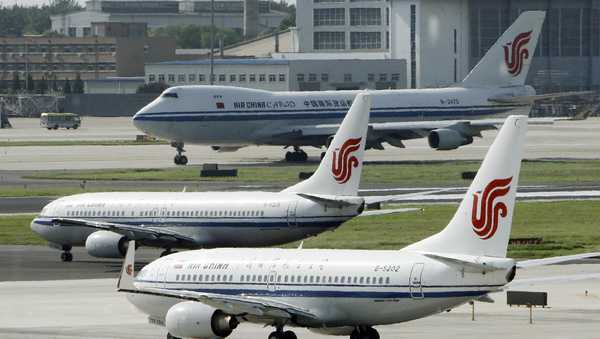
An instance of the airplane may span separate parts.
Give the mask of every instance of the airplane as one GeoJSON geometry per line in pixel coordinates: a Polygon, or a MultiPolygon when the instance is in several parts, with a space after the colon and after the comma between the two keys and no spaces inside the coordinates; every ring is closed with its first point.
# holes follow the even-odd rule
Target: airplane
{"type": "MultiPolygon", "coordinates": [[[[571,92],[537,95],[534,88],[525,84],[528,72],[545,16],[544,11],[528,11],[522,13],[491,48],[460,84],[446,88],[386,90],[372,91],[373,102],[366,149],[384,149],[384,143],[397,147],[404,147],[403,140],[427,137],[430,147],[437,150],[450,150],[473,143],[473,137],[481,137],[481,131],[495,129],[503,123],[505,117],[511,114],[529,114],[532,104],[537,100],[587,93],[583,92],[571,92]]],[[[327,145],[358,91],[278,92],[228,86],[179,86],[166,89],[161,95],[134,115],[133,124],[144,133],[167,140],[178,151],[173,163],[184,166],[188,161],[184,147],[186,143],[208,145],[221,152],[232,152],[249,145],[277,145],[294,148],[293,152],[288,151],[285,157],[287,161],[305,162],[309,157],[300,147],[309,146],[320,148],[327,145]]],[[[538,118],[540,123],[550,123],[555,120],[538,118]]]]}
{"type": "Polygon", "coordinates": [[[261,323],[275,328],[268,339],[297,339],[295,333],[285,327],[304,327],[321,334],[347,335],[352,339],[380,339],[379,333],[373,326],[404,322],[446,311],[475,299],[490,300],[488,294],[501,291],[514,280],[517,268],[544,265],[600,255],[593,253],[518,262],[506,257],[527,125],[527,116],[509,116],[489,150],[476,176],[453,218],[441,232],[399,250],[356,250],[227,248],[181,252],[157,259],[146,266],[135,276],[135,244],[130,245],[120,275],[118,290],[126,293],[128,300],[149,317],[151,323],[167,326],[168,338],[189,337],[203,339],[226,338],[243,322],[261,323]]]}
{"type": "Polygon", "coordinates": [[[310,178],[278,192],[119,192],[78,194],[57,199],[44,207],[39,216],[32,221],[31,229],[49,242],[52,246],[62,250],[61,261],[72,261],[72,246],[85,246],[91,256],[109,258],[120,258],[124,256],[128,240],[136,240],[139,245],[166,248],[162,255],[169,254],[173,248],[199,248],[229,246],[266,246],[291,242],[337,228],[346,221],[360,215],[372,215],[413,211],[418,209],[394,209],[379,211],[365,211],[364,198],[357,196],[362,171],[365,143],[371,96],[367,93],[360,93],[356,98],[321,164],[310,178]]]}

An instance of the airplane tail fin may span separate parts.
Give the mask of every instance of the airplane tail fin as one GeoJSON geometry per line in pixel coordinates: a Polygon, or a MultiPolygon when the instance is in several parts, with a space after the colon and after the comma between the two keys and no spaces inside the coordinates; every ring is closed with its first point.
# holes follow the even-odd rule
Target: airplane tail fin
{"type": "Polygon", "coordinates": [[[545,17],[545,11],[525,11],[516,20],[502,35],[461,83],[465,87],[496,87],[517,86],[524,85],[542,28],[545,17]]]}
{"type": "Polygon", "coordinates": [[[521,161],[527,127],[527,116],[509,116],[506,120],[489,150],[477,174],[450,223],[441,232],[405,248],[403,250],[419,251],[452,254],[461,254],[479,256],[506,257],[506,255],[511,228],[521,161]]]}
{"type": "Polygon", "coordinates": [[[284,192],[311,194],[357,196],[361,177],[371,104],[371,95],[367,93],[360,93],[356,97],[327,150],[318,168],[311,177],[299,183],[284,190],[284,192]]]}

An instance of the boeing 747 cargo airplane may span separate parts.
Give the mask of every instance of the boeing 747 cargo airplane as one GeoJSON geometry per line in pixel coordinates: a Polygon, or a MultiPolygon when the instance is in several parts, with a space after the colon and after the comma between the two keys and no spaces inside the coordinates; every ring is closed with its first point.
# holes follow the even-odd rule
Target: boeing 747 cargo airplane
{"type": "MultiPolygon", "coordinates": [[[[296,150],[285,155],[287,161],[304,161],[308,158],[301,146],[321,147],[327,145],[358,91],[286,92],[277,92],[225,86],[182,86],[166,89],[162,95],[139,111],[133,118],[134,125],[143,132],[171,141],[177,149],[175,164],[187,164],[188,158],[183,154],[185,143],[208,145],[219,151],[233,151],[248,145],[281,145],[296,150]]],[[[430,89],[383,90],[372,92],[373,103],[366,148],[383,149],[384,142],[396,147],[404,147],[403,140],[427,137],[431,147],[438,150],[449,150],[472,143],[474,137],[480,137],[483,130],[496,129],[509,114],[529,114],[533,101],[568,94],[535,95],[535,90],[525,82],[545,16],[545,12],[532,11],[522,13],[492,47],[462,82],[453,87],[430,89]]]]}
{"type": "MultiPolygon", "coordinates": [[[[312,177],[280,192],[181,192],[177,193],[139,192],[92,193],[75,195],[61,198],[48,204],[32,222],[31,227],[33,231],[64,251],[61,256],[62,261],[72,261],[71,246],[85,246],[89,254],[99,257],[122,257],[125,253],[128,240],[135,240],[141,245],[165,248],[167,254],[173,248],[199,248],[229,246],[266,246],[290,242],[334,229],[353,217],[363,214],[365,200],[357,195],[360,182],[371,98],[369,94],[359,94],[342,124],[322,162],[312,177]]],[[[401,212],[415,209],[399,209],[388,212],[401,212]]]]}
{"type": "Polygon", "coordinates": [[[394,251],[279,249],[222,249],[189,251],[166,256],[149,264],[134,278],[134,245],[130,245],[122,270],[118,287],[137,308],[148,315],[152,323],[165,325],[169,332],[168,338],[182,337],[212,339],[228,337],[241,322],[261,323],[275,328],[268,339],[297,339],[290,327],[305,327],[322,334],[346,335],[353,339],[380,339],[375,326],[409,321],[449,310],[474,299],[488,299],[487,294],[500,291],[513,281],[518,267],[526,267],[600,255],[596,253],[521,262],[506,257],[528,117],[512,116],[507,119],[452,220],[441,232],[402,249],[394,251]]]}

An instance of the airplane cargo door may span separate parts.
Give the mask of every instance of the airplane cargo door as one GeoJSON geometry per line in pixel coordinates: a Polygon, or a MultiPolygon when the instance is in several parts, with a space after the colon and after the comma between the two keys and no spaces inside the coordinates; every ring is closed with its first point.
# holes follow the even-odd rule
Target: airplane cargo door
{"type": "Polygon", "coordinates": [[[416,299],[423,299],[424,297],[422,279],[424,267],[424,263],[415,263],[412,268],[409,280],[409,287],[411,298],[416,299]]]}
{"type": "Polygon", "coordinates": [[[298,225],[297,222],[297,207],[298,203],[297,201],[293,201],[289,203],[287,213],[287,218],[288,226],[295,227],[298,225]]]}

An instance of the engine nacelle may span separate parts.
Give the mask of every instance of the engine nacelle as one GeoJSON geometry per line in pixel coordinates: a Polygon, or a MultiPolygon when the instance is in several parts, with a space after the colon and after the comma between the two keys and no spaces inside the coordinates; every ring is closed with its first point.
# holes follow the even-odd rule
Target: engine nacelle
{"type": "Polygon", "coordinates": [[[88,236],[85,246],[88,253],[94,257],[107,258],[120,258],[124,257],[127,249],[127,239],[122,235],[108,231],[97,231],[88,236]]]}
{"type": "Polygon", "coordinates": [[[165,317],[165,325],[171,335],[178,337],[191,337],[199,339],[211,339],[224,338],[230,335],[240,322],[234,317],[226,314],[221,311],[197,302],[190,301],[176,304],[170,308],[165,317]]]}
{"type": "Polygon", "coordinates": [[[428,142],[430,147],[437,150],[452,150],[457,148],[461,146],[471,144],[473,141],[473,137],[465,135],[455,130],[445,128],[447,129],[437,129],[430,132],[428,136],[428,142]]]}

